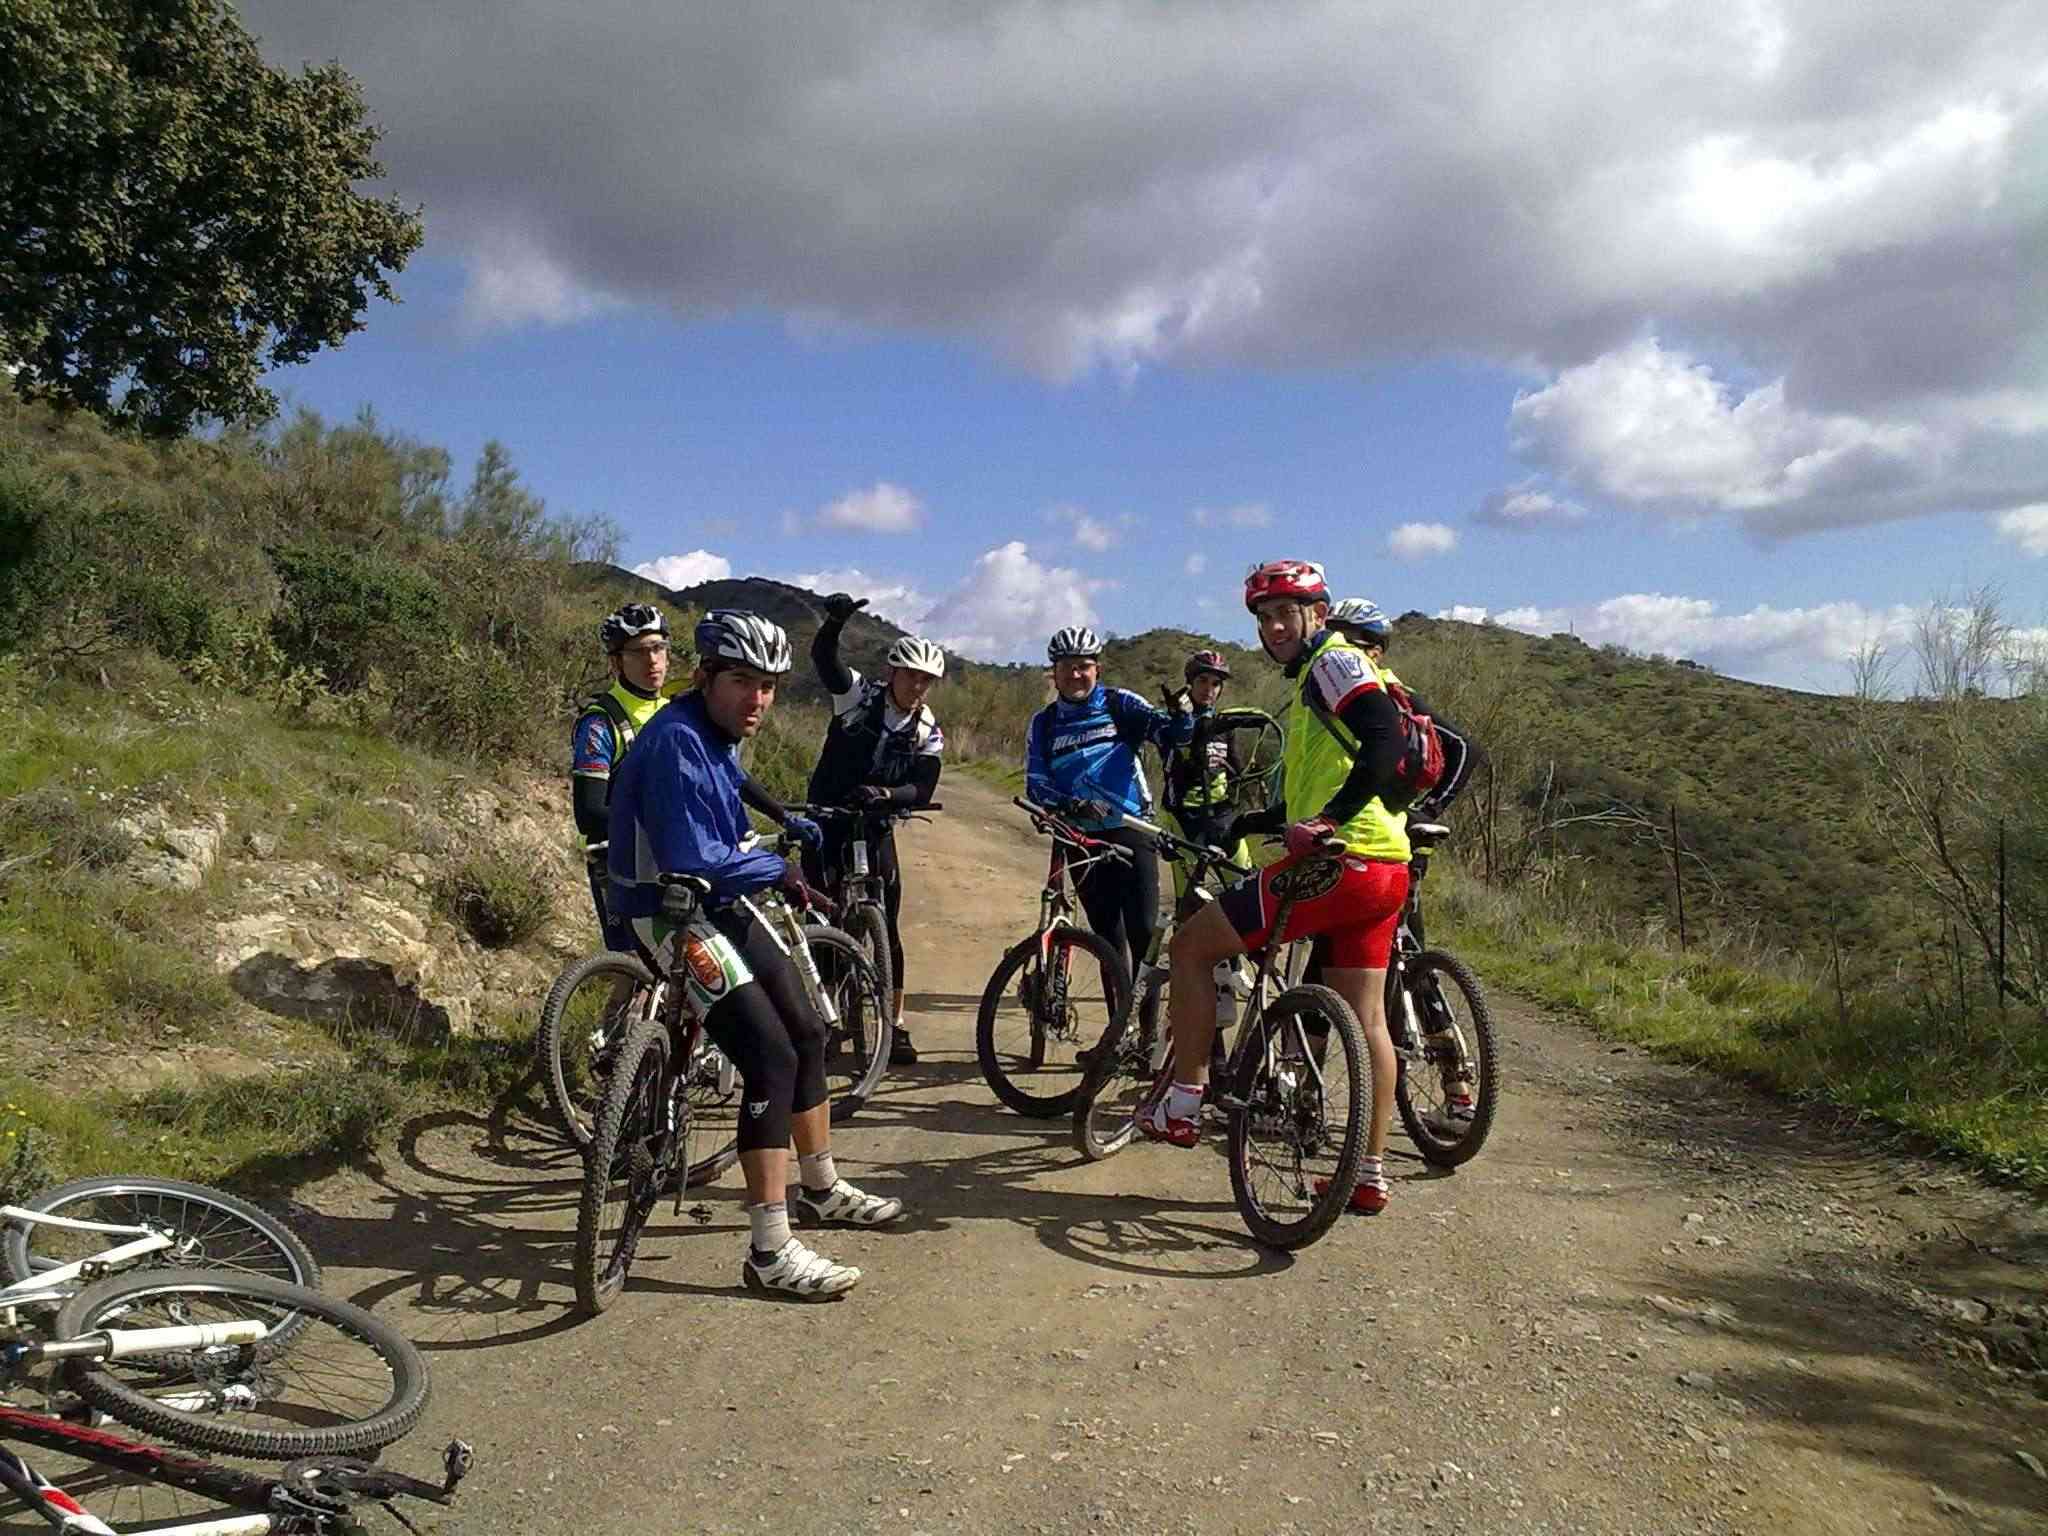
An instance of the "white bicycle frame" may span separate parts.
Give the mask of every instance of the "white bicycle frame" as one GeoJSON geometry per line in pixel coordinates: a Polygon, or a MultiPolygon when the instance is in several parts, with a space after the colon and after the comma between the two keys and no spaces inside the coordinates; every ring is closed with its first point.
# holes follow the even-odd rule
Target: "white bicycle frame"
{"type": "Polygon", "coordinates": [[[0,1288],[0,1325],[18,1326],[18,1309],[50,1310],[61,1304],[75,1288],[75,1282],[91,1279],[176,1245],[171,1235],[148,1226],[101,1223],[57,1216],[13,1206],[0,1206],[0,1224],[43,1225],[65,1230],[129,1237],[133,1239],[81,1260],[51,1268],[0,1288]]]}

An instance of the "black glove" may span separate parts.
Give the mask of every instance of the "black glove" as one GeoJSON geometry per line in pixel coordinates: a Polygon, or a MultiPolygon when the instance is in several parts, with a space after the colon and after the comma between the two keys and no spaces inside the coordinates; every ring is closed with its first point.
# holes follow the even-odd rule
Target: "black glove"
{"type": "Polygon", "coordinates": [[[1169,713],[1188,714],[1193,712],[1190,688],[1185,687],[1164,690],[1164,703],[1169,713]]]}
{"type": "Polygon", "coordinates": [[[850,791],[847,798],[849,806],[854,809],[864,811],[874,810],[893,803],[893,795],[889,789],[863,783],[850,791]]]}
{"type": "Polygon", "coordinates": [[[856,599],[846,592],[837,592],[827,596],[824,601],[825,612],[830,620],[843,624],[856,612],[866,607],[869,600],[865,598],[856,599]]]}

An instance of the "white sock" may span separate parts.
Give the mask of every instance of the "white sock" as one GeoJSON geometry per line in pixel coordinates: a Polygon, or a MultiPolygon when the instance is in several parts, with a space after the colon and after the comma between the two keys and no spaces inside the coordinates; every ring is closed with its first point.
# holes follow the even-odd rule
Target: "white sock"
{"type": "Polygon", "coordinates": [[[1200,1111],[1203,1095],[1203,1086],[1199,1084],[1187,1084],[1176,1081],[1170,1085],[1165,1107],[1167,1119],[1186,1120],[1194,1119],[1200,1111]]]}
{"type": "Polygon", "coordinates": [[[778,1252],[792,1238],[786,1203],[781,1201],[745,1206],[752,1230],[751,1243],[756,1252],[766,1255],[778,1252]]]}
{"type": "Polygon", "coordinates": [[[799,1171],[801,1183],[806,1190],[814,1194],[825,1194],[835,1187],[838,1181],[833,1155],[829,1149],[818,1153],[799,1156],[799,1171]]]}
{"type": "Polygon", "coordinates": [[[1361,1159],[1358,1183],[1384,1191],[1388,1189],[1381,1158],[1368,1155],[1361,1159]]]}

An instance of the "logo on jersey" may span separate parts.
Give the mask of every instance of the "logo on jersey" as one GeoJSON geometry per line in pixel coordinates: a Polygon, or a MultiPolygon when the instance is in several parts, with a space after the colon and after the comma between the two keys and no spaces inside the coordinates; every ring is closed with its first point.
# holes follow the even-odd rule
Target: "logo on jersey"
{"type": "Polygon", "coordinates": [[[727,975],[719,959],[704,942],[693,937],[687,940],[683,947],[683,957],[696,984],[707,994],[714,996],[722,994],[727,988],[727,975]]]}
{"type": "Polygon", "coordinates": [[[1311,858],[1284,870],[1273,877],[1270,889],[1276,898],[1297,903],[1316,899],[1335,889],[1342,877],[1343,869],[1341,860],[1330,858],[1311,858]]]}

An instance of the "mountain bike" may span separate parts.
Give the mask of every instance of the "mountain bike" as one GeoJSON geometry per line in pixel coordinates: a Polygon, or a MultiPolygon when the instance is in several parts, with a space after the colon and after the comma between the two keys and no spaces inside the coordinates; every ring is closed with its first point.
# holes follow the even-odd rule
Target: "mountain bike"
{"type": "MultiPolygon", "coordinates": [[[[1363,1154],[1371,1096],[1369,1059],[1357,1015],[1336,992],[1316,984],[1277,985],[1274,971],[1280,952],[1270,945],[1257,953],[1236,1043],[1212,1084],[1209,1101],[1228,1116],[1227,1148],[1234,1200],[1247,1229],[1261,1243],[1284,1250],[1305,1247],[1325,1234],[1349,1202],[1363,1154]]],[[[1136,1135],[1138,1119],[1166,1094],[1172,1081],[1171,1041],[1165,1029],[1131,1031],[1135,1007],[1119,1007],[1091,1057],[1074,1113],[1074,1143],[1092,1161],[1112,1156],[1136,1135]]],[[[1124,824],[1152,835],[1167,852],[1194,865],[1182,916],[1191,915],[1207,897],[1200,880],[1221,868],[1239,869],[1219,850],[1191,844],[1147,822],[1126,816],[1124,824]]],[[[1280,899],[1271,931],[1283,932],[1294,902],[1328,889],[1328,858],[1283,859],[1273,888],[1280,899]]],[[[1168,977],[1155,951],[1138,986],[1156,1000],[1168,977]]]]}
{"type": "MultiPolygon", "coordinates": [[[[691,1064],[703,1062],[703,1015],[723,980],[712,972],[719,962],[700,944],[680,945],[676,970],[657,987],[651,1013],[632,1023],[605,1088],[586,1162],[573,1267],[579,1306],[590,1316],[607,1309],[622,1289],[646,1224],[662,1194],[674,1190],[678,1215],[688,1173],[713,1155],[736,1160],[736,1098],[722,1101],[718,1119],[707,1129],[700,1117],[691,1064]]],[[[855,1114],[886,1064],[890,1034],[886,1000],[865,951],[847,932],[805,923],[799,910],[777,893],[764,893],[741,902],[786,948],[827,1027],[827,1081],[835,1124],[855,1114]]],[[[694,876],[668,875],[662,883],[676,894],[675,912],[684,918],[708,892],[708,884],[694,876]]]]}
{"type": "Polygon", "coordinates": [[[1084,1072],[1074,1053],[1119,1011],[1131,989],[1129,969],[1116,947],[1079,924],[1071,878],[1103,858],[1129,863],[1129,851],[1087,836],[1058,813],[1020,797],[1012,802],[1028,815],[1037,831],[1053,840],[1035,930],[1008,949],[992,973],[981,998],[977,1018],[977,1054],[983,1076],[1000,1101],[1018,1113],[1047,1119],[1073,1111],[1084,1072]]]}
{"type": "Polygon", "coordinates": [[[915,808],[854,809],[838,806],[799,804],[788,807],[793,812],[824,823],[839,823],[847,832],[838,841],[837,857],[823,871],[822,908],[834,925],[853,935],[868,951],[885,995],[892,996],[900,978],[895,977],[889,945],[885,890],[880,872],[870,869],[870,837],[895,821],[920,818],[944,808],[938,802],[915,808]]]}
{"type": "Polygon", "coordinates": [[[17,1336],[5,1350],[38,1349],[40,1359],[63,1360],[65,1382],[84,1402],[125,1423],[197,1449],[276,1459],[371,1451],[402,1437],[416,1423],[428,1397],[427,1366],[417,1350],[389,1325],[352,1305],[262,1271],[304,1250],[294,1237],[286,1244],[218,1203],[232,1198],[174,1181],[83,1181],[125,1185],[118,1198],[101,1189],[88,1198],[146,1199],[151,1182],[172,1185],[174,1198],[221,1216],[214,1236],[258,1266],[232,1270],[187,1267],[182,1259],[204,1260],[206,1234],[160,1222],[107,1223],[55,1212],[84,1207],[85,1198],[57,1199],[68,1185],[24,1207],[0,1208],[10,1227],[7,1257],[20,1276],[0,1289],[0,1326],[17,1336]],[[124,1237],[127,1241],[69,1258],[41,1239],[46,1231],[74,1239],[124,1237]],[[53,1314],[48,1345],[25,1345],[26,1317],[53,1314]],[[106,1348],[79,1346],[111,1328],[124,1337],[106,1348]],[[176,1330],[197,1325],[212,1331],[179,1345],[176,1330]],[[37,1240],[23,1247],[21,1228],[37,1240]]]}

